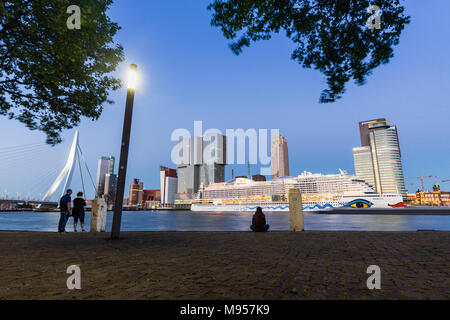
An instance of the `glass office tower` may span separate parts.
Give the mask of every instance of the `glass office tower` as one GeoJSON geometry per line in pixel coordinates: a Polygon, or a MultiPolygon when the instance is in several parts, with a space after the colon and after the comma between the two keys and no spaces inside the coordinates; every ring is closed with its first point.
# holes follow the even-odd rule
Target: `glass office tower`
{"type": "Polygon", "coordinates": [[[397,128],[395,125],[391,125],[384,119],[378,119],[374,120],[366,121],[360,123],[361,137],[362,147],[353,149],[355,170],[356,174],[374,188],[379,194],[401,194],[406,198],[407,193],[405,186],[397,128]]]}
{"type": "Polygon", "coordinates": [[[359,147],[353,149],[354,160],[355,174],[360,178],[364,180],[370,186],[374,189],[376,189],[375,178],[370,147],[359,147]]]}
{"type": "Polygon", "coordinates": [[[114,169],[115,159],[113,156],[107,157],[104,156],[99,159],[98,162],[97,176],[96,183],[96,196],[100,197],[105,194],[105,179],[107,174],[112,174],[114,173],[114,169]]]}

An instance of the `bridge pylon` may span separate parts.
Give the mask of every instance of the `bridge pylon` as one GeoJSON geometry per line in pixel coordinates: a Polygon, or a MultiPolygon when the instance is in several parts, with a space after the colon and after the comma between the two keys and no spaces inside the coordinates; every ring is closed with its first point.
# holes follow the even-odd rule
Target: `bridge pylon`
{"type": "MultiPolygon", "coordinates": [[[[81,160],[82,156],[92,182],[93,183],[92,177],[90,173],[89,169],[84,159],[79,143],[79,133],[80,132],[76,131],[74,137],[66,164],[65,165],[53,183],[50,188],[42,199],[42,202],[50,202],[52,198],[57,191],[61,186],[64,181],[64,185],[61,192],[61,196],[63,196],[68,188],[70,188],[70,186],[74,171],[76,166],[77,158],[79,163],[81,174],[81,160]]],[[[84,181],[83,183],[83,190],[84,188],[84,181]]]]}

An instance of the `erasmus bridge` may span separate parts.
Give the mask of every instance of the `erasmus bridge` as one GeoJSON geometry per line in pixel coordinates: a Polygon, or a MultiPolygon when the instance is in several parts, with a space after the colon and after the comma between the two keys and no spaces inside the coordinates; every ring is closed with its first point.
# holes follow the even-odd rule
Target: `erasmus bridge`
{"type": "MultiPolygon", "coordinates": [[[[10,194],[6,188],[0,192],[0,210],[6,210],[14,208],[19,204],[27,204],[38,210],[47,208],[56,208],[59,198],[71,187],[72,181],[75,171],[79,171],[82,187],[82,191],[86,194],[83,172],[83,166],[88,175],[93,188],[95,191],[95,185],[90,171],[81,148],[79,141],[79,132],[76,131],[66,160],[63,166],[56,166],[50,163],[46,163],[51,167],[47,170],[42,170],[38,167],[49,160],[40,161],[36,161],[36,156],[33,160],[31,156],[49,154],[47,145],[32,145],[18,146],[6,148],[0,148],[0,166],[3,170],[0,173],[0,184],[7,183],[8,177],[14,175],[13,170],[15,165],[20,164],[20,159],[25,159],[25,164],[21,165],[23,172],[27,172],[27,169],[33,168],[38,171],[43,171],[39,177],[30,176],[30,178],[37,180],[33,183],[26,183],[20,188],[29,190],[26,195],[22,195],[18,192],[10,194]],[[42,191],[42,188],[49,188],[40,193],[36,194],[37,190],[42,191]],[[56,179],[50,180],[57,172],[56,179]]],[[[21,180],[21,176],[13,178],[21,180]]]]}

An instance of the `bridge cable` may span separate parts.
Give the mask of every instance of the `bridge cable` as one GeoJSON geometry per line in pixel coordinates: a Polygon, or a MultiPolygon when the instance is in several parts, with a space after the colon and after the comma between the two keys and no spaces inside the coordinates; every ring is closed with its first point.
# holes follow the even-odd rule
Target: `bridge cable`
{"type": "Polygon", "coordinates": [[[3,154],[7,154],[11,153],[20,152],[24,150],[34,149],[43,148],[47,148],[48,146],[44,144],[40,144],[36,145],[32,145],[25,147],[25,146],[12,149],[4,149],[0,148],[0,153],[3,154]]]}
{"type": "Polygon", "coordinates": [[[9,171],[11,167],[16,167],[16,168],[21,164],[25,164],[29,165],[30,161],[40,160],[40,158],[45,152],[46,151],[42,151],[31,155],[30,156],[29,158],[23,158],[17,159],[19,158],[13,159],[7,159],[5,160],[0,158],[0,161],[1,169],[5,169],[9,171]]]}
{"type": "Polygon", "coordinates": [[[87,196],[86,193],[85,188],[83,175],[82,170],[80,157],[79,153],[79,149],[77,147],[76,149],[76,153],[78,161],[80,173],[82,185],[83,191],[85,197],[87,196]]]}
{"type": "Polygon", "coordinates": [[[7,160],[12,158],[15,159],[22,156],[26,154],[39,152],[46,151],[48,150],[45,148],[40,147],[36,148],[32,148],[21,150],[17,150],[13,152],[7,153],[0,153],[0,159],[7,160]]]}
{"type": "Polygon", "coordinates": [[[95,197],[97,197],[98,196],[94,181],[93,180],[92,176],[88,167],[87,163],[85,159],[81,148],[79,144],[78,143],[78,148],[80,152],[82,159],[85,165],[90,178],[90,179],[95,191],[95,197]]]}
{"type": "MultiPolygon", "coordinates": [[[[44,175],[44,176],[38,178],[37,182],[36,182],[28,189],[33,193],[41,193],[43,190],[43,194],[45,194],[47,185],[51,185],[52,181],[53,181],[60,170],[60,166],[59,165],[47,170],[47,171],[44,175]]],[[[39,197],[40,201],[42,197],[42,193],[39,197]]]]}
{"type": "Polygon", "coordinates": [[[20,149],[27,149],[33,147],[49,146],[47,144],[43,143],[32,143],[34,144],[29,144],[16,146],[6,147],[0,147],[0,152],[4,153],[5,152],[9,152],[14,151],[20,149]]]}

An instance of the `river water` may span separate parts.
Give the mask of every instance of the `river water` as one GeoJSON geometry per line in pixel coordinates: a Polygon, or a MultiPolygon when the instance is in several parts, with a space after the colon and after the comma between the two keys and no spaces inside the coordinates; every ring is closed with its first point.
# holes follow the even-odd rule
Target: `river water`
{"type": "MultiPolygon", "coordinates": [[[[203,213],[195,213],[188,211],[141,211],[137,212],[123,212],[121,231],[247,231],[251,223],[252,213],[221,213],[217,212],[203,213]]],[[[400,231],[437,230],[450,231],[450,215],[365,215],[317,214],[306,212],[304,216],[306,230],[335,230],[358,231],[400,231]]],[[[59,213],[9,212],[2,212],[0,216],[0,230],[56,232],[59,219],[59,213]]],[[[289,213],[266,213],[266,218],[271,231],[289,231],[289,213]]],[[[107,231],[111,231],[112,218],[113,214],[108,212],[107,221],[107,231]]],[[[69,232],[73,231],[73,219],[69,218],[66,229],[69,232]]],[[[89,230],[90,213],[86,212],[86,229],[89,230]]]]}

